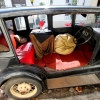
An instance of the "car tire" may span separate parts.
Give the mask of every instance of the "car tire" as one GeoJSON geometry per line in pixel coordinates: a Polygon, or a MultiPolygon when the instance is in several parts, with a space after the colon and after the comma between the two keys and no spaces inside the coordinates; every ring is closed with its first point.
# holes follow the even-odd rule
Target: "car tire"
{"type": "Polygon", "coordinates": [[[15,78],[11,79],[6,82],[5,89],[4,90],[6,94],[9,98],[21,100],[26,100],[31,98],[34,97],[38,96],[42,91],[42,86],[39,81],[35,80],[37,79],[25,78],[15,78]]]}

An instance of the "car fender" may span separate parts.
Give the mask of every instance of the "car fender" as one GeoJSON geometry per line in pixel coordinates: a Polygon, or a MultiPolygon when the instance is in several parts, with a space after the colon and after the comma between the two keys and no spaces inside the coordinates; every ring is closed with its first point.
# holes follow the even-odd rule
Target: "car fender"
{"type": "Polygon", "coordinates": [[[3,71],[1,72],[0,77],[0,86],[8,80],[12,78],[21,77],[29,77],[35,79],[39,81],[43,84],[45,83],[41,80],[44,80],[39,76],[40,74],[43,75],[43,79],[45,77],[46,79],[46,72],[42,70],[42,69],[35,65],[34,64],[34,68],[33,66],[29,66],[23,65],[25,66],[21,65],[23,66],[15,66],[7,68],[3,71]]]}

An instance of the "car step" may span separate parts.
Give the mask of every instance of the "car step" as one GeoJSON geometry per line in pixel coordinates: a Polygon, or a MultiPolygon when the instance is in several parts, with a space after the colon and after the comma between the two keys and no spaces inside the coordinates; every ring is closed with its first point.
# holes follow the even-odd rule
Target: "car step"
{"type": "Polygon", "coordinates": [[[98,77],[94,74],[88,74],[90,75],[85,75],[71,76],[62,77],[58,78],[48,79],[46,80],[47,88],[49,89],[60,88],[67,87],[78,86],[85,85],[96,84],[100,83],[100,81],[98,77]]]}

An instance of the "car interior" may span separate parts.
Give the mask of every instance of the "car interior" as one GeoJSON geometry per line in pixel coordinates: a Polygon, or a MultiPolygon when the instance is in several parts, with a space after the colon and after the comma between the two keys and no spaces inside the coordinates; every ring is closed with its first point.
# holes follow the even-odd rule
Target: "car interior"
{"type": "MultiPolygon", "coordinates": [[[[16,22],[14,17],[12,18],[6,18],[4,19],[5,23],[9,21],[9,20],[12,21],[13,25],[12,24],[13,29],[9,28],[8,29],[8,33],[9,33],[15,50],[19,60],[21,64],[26,64],[30,65],[35,64],[43,68],[43,69],[56,71],[61,70],[67,70],[82,67],[89,65],[89,63],[93,54],[94,49],[96,44],[96,40],[94,37],[94,32],[92,26],[88,25],[88,26],[83,25],[85,26],[75,25],[71,26],[71,24],[66,24],[69,26],[65,27],[54,28],[52,24],[52,18],[48,20],[48,29],[33,28],[33,29],[30,28],[30,24],[28,20],[28,16],[24,16],[25,21],[26,29],[23,28],[22,30],[17,30],[16,22]]],[[[4,34],[0,35],[0,44],[1,44],[9,48],[7,44],[8,43],[4,43],[5,40],[3,35],[4,34]]],[[[47,15],[48,17],[49,18],[51,17],[51,15],[47,15]]]]}

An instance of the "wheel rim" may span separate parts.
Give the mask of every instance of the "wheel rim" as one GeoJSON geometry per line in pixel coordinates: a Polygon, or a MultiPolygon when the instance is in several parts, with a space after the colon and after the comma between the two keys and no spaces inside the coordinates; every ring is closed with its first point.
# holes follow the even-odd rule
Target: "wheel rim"
{"type": "Polygon", "coordinates": [[[18,98],[27,98],[31,97],[36,94],[37,90],[37,87],[33,84],[32,83],[22,82],[23,83],[18,83],[13,85],[10,89],[10,93],[14,96],[18,98]]]}

